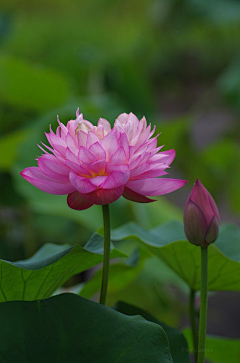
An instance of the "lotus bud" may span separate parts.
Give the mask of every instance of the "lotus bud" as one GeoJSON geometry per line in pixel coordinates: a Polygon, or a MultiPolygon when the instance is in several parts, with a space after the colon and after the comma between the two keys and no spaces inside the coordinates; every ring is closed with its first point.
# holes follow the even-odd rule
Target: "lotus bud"
{"type": "Polygon", "coordinates": [[[219,227],[220,219],[219,212],[215,202],[210,194],[200,181],[196,178],[196,182],[187,200],[184,212],[184,228],[187,239],[193,244],[198,246],[205,247],[212,243],[217,239],[219,231],[219,227]]]}

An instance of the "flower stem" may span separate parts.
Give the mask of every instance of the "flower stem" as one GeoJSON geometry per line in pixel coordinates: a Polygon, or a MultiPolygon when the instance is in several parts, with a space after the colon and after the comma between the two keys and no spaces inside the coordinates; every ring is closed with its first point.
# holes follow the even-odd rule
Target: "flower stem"
{"type": "Polygon", "coordinates": [[[106,301],[108,282],[109,269],[110,261],[110,222],[109,205],[102,205],[103,216],[104,230],[104,247],[103,268],[102,281],[100,299],[100,304],[101,304],[105,305],[106,301]]]}
{"type": "Polygon", "coordinates": [[[205,346],[206,334],[207,318],[207,314],[208,292],[208,248],[201,247],[201,287],[200,308],[199,333],[198,350],[198,363],[204,363],[205,361],[205,346]]]}
{"type": "Polygon", "coordinates": [[[192,338],[195,356],[195,362],[197,362],[198,341],[196,325],[195,313],[196,315],[195,308],[195,290],[191,289],[190,291],[189,300],[189,315],[191,327],[192,338]]]}

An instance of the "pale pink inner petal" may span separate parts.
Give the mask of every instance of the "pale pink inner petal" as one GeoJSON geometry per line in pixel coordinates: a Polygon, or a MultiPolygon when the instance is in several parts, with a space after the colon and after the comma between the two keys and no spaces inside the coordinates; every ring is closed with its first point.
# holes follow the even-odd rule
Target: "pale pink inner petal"
{"type": "Polygon", "coordinates": [[[101,142],[101,145],[106,152],[107,156],[107,161],[109,161],[112,155],[117,151],[119,147],[117,138],[115,133],[114,130],[113,130],[104,137],[101,142]]]}
{"type": "Polygon", "coordinates": [[[100,118],[98,121],[98,126],[103,126],[104,131],[107,133],[109,133],[111,130],[111,126],[109,122],[105,119],[104,118],[100,118]]]}
{"type": "Polygon", "coordinates": [[[85,148],[84,147],[80,147],[79,151],[78,158],[81,163],[86,162],[95,162],[97,159],[95,155],[90,152],[85,148]]]}
{"type": "Polygon", "coordinates": [[[79,147],[82,146],[86,147],[87,139],[87,133],[83,132],[85,131],[79,130],[77,132],[77,139],[79,147]]]}
{"type": "Polygon", "coordinates": [[[99,187],[105,182],[108,177],[109,176],[97,176],[90,179],[90,180],[93,185],[99,187]]]}
{"type": "Polygon", "coordinates": [[[121,147],[112,155],[111,160],[111,162],[115,164],[116,165],[121,165],[125,163],[127,159],[127,157],[124,151],[123,147],[121,147]]]}
{"type": "Polygon", "coordinates": [[[99,160],[106,159],[106,153],[105,151],[99,143],[100,142],[95,142],[97,143],[92,144],[89,149],[89,153],[90,152],[99,160]]]}
{"type": "Polygon", "coordinates": [[[89,149],[91,145],[96,144],[94,143],[98,143],[99,139],[95,133],[90,131],[89,133],[88,131],[87,139],[86,148],[89,149]]]}
{"type": "Polygon", "coordinates": [[[67,146],[72,153],[76,156],[78,155],[78,148],[75,142],[75,138],[74,140],[73,138],[69,133],[67,136],[67,146]]]}

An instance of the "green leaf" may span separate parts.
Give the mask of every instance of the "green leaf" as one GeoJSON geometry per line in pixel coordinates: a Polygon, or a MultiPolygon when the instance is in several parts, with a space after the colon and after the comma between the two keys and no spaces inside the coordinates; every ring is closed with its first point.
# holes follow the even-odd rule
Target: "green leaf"
{"type": "MultiPolygon", "coordinates": [[[[120,262],[112,264],[110,266],[108,285],[108,294],[114,294],[122,290],[127,286],[131,284],[137,277],[141,271],[143,267],[145,261],[149,254],[141,250],[140,251],[136,250],[132,256],[125,262],[120,262]]],[[[97,271],[93,277],[88,281],[80,291],[79,295],[86,298],[90,298],[100,290],[102,277],[102,269],[97,271]]]]}
{"type": "Polygon", "coordinates": [[[174,363],[190,363],[189,359],[188,348],[187,342],[182,332],[181,331],[166,324],[156,319],[152,316],[146,312],[134,306],[127,304],[123,302],[118,302],[115,307],[115,310],[122,313],[126,315],[140,315],[145,319],[149,321],[153,322],[161,326],[164,330],[167,335],[169,342],[170,349],[171,353],[174,363]]]}
{"type": "MultiPolygon", "coordinates": [[[[0,302],[16,300],[32,300],[45,298],[51,296],[52,293],[71,277],[92,267],[102,262],[103,246],[102,241],[95,233],[89,241],[87,249],[77,245],[70,247],[67,245],[60,245],[46,244],[31,258],[23,261],[13,262],[0,260],[0,302]]],[[[126,255],[112,247],[111,258],[122,257],[126,255]]]]}
{"type": "MultiPolygon", "coordinates": [[[[125,239],[138,241],[148,248],[152,253],[161,259],[179,275],[193,290],[200,290],[200,248],[189,243],[185,238],[182,222],[172,222],[160,226],[150,231],[148,231],[134,224],[128,224],[112,232],[112,241],[119,241],[125,239]]],[[[216,291],[240,291],[240,238],[239,227],[228,225],[221,227],[219,237],[216,243],[209,246],[209,290],[216,291]]]]}
{"type": "MultiPolygon", "coordinates": [[[[235,363],[239,363],[240,353],[240,339],[232,339],[210,335],[207,335],[206,340],[206,358],[213,363],[224,363],[228,362],[235,363]]],[[[189,344],[190,352],[193,352],[193,349],[190,329],[184,329],[184,334],[189,344]]]]}
{"type": "Polygon", "coordinates": [[[22,59],[5,55],[0,56],[0,93],[2,100],[12,106],[18,106],[24,109],[37,111],[46,110],[62,104],[67,101],[67,100],[70,95],[70,85],[65,77],[54,70],[39,66],[34,65],[22,59]]]}
{"type": "Polygon", "coordinates": [[[138,316],[130,317],[99,304],[84,299],[74,294],[63,294],[48,299],[31,302],[7,302],[1,304],[0,315],[0,325],[8,328],[0,331],[0,358],[3,363],[26,362],[53,362],[116,363],[137,362],[160,363],[173,363],[166,334],[161,327],[138,316]]]}

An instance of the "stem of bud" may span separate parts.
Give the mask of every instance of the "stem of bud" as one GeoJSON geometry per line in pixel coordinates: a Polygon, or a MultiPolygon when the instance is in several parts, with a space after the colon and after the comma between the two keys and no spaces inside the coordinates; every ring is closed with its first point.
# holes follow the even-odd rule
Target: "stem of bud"
{"type": "Polygon", "coordinates": [[[196,320],[195,301],[195,297],[196,291],[192,289],[190,290],[189,301],[189,315],[191,327],[192,336],[192,340],[194,349],[195,358],[195,362],[197,362],[198,342],[197,331],[196,324],[196,320]]]}
{"type": "Polygon", "coordinates": [[[208,248],[201,247],[201,287],[200,306],[200,310],[199,331],[198,352],[198,363],[204,363],[205,361],[205,347],[206,335],[207,319],[207,315],[208,293],[208,248]]]}

